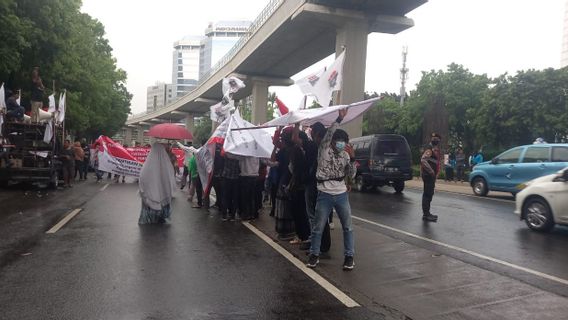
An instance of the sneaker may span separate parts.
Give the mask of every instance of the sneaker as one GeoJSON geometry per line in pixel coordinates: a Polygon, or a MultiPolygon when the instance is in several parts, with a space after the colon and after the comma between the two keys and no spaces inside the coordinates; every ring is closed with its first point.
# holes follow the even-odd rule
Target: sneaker
{"type": "Polygon", "coordinates": [[[348,271],[353,270],[354,266],[355,265],[353,256],[345,256],[343,267],[343,271],[344,270],[348,271]]]}
{"type": "Polygon", "coordinates": [[[222,216],[221,219],[221,221],[227,221],[228,219],[226,216],[222,216]]]}
{"type": "Polygon", "coordinates": [[[428,222],[437,222],[438,218],[438,216],[437,215],[429,214],[425,214],[424,216],[423,214],[422,220],[428,222]]]}
{"type": "Polygon", "coordinates": [[[308,258],[308,262],[307,262],[306,266],[310,268],[315,268],[319,262],[319,256],[312,254],[310,254],[308,258]]]}
{"type": "Polygon", "coordinates": [[[329,225],[330,230],[334,230],[335,226],[333,222],[330,222],[329,225]]]}

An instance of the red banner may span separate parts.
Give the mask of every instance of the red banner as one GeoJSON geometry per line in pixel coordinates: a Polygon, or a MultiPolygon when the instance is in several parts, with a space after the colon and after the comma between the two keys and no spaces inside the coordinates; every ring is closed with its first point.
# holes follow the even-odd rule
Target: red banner
{"type": "MultiPolygon", "coordinates": [[[[149,153],[151,148],[147,147],[130,147],[125,149],[138,161],[143,163],[147,157],[149,153]]],[[[177,160],[178,166],[179,167],[180,167],[184,166],[184,162],[185,154],[183,150],[179,148],[172,148],[172,151],[175,155],[177,160]]]]}

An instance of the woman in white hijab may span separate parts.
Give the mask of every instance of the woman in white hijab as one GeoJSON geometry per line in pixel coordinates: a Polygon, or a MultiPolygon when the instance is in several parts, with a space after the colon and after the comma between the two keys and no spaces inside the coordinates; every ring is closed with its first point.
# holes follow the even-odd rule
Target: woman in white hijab
{"type": "Polygon", "coordinates": [[[138,224],[165,223],[171,214],[171,201],[173,192],[175,188],[174,170],[168,154],[163,144],[159,143],[154,143],[148,156],[142,168],[139,180],[139,189],[142,200],[142,205],[141,212],[138,224]]]}

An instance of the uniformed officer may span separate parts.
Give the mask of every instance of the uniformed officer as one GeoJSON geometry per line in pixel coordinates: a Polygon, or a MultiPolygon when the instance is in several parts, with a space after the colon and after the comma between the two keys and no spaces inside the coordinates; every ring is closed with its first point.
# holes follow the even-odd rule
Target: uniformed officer
{"type": "Polygon", "coordinates": [[[432,133],[430,144],[427,145],[421,159],[421,176],[424,184],[422,200],[423,220],[429,222],[437,222],[438,216],[431,214],[430,209],[432,200],[434,193],[436,179],[440,170],[440,150],[439,145],[442,137],[436,133],[432,133]]]}

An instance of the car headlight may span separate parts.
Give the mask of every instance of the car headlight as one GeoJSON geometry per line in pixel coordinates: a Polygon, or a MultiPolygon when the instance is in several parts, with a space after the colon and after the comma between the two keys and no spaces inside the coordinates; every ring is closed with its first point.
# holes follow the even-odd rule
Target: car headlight
{"type": "Polygon", "coordinates": [[[518,189],[519,191],[524,189],[530,185],[530,182],[526,182],[524,183],[518,184],[516,187],[517,191],[518,189]]]}

